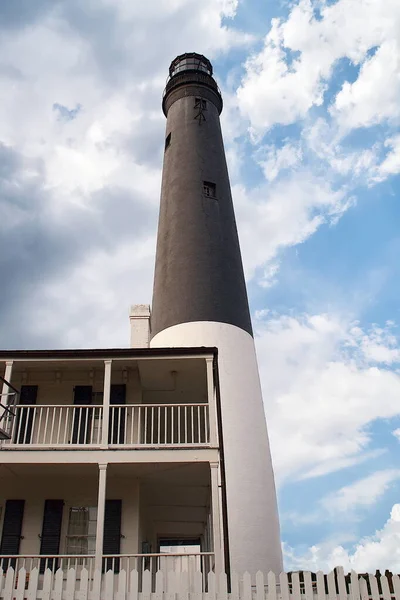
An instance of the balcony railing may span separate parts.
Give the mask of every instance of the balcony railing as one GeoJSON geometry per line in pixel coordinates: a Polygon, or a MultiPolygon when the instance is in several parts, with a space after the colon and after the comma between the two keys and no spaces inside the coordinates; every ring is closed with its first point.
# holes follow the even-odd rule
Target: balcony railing
{"type": "Polygon", "coordinates": [[[86,448],[97,448],[106,446],[119,447],[144,447],[201,446],[210,444],[209,415],[209,406],[205,404],[164,404],[160,405],[146,404],[135,405],[113,405],[109,407],[109,416],[108,433],[104,436],[104,407],[99,405],[17,405],[12,407],[12,412],[8,413],[3,420],[3,426],[9,436],[0,443],[0,448],[58,448],[70,449],[82,446],[86,448]]]}
{"type": "Polygon", "coordinates": [[[37,446],[45,446],[52,447],[56,446],[67,447],[78,445],[98,446],[101,442],[101,431],[102,407],[90,405],[33,405],[17,405],[12,407],[13,415],[8,417],[9,421],[7,428],[9,432],[10,439],[3,442],[3,446],[24,446],[29,445],[30,448],[37,446]]]}
{"type": "Polygon", "coordinates": [[[207,404],[167,404],[159,405],[115,405],[110,407],[110,426],[109,443],[113,445],[121,444],[131,446],[200,445],[209,444],[209,410],[207,404]]]}

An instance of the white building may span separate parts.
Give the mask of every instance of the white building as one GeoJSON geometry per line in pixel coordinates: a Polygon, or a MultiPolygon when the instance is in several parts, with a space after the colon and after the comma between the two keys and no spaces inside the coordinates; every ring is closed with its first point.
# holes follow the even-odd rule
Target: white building
{"type": "Polygon", "coordinates": [[[282,565],[275,488],[244,276],[219,119],[223,100],[212,74],[212,66],[205,57],[190,52],[173,60],[162,104],[167,122],[151,324],[149,306],[135,306],[131,315],[132,343],[130,349],[29,351],[0,351],[4,377],[1,418],[0,467],[0,560],[3,564],[48,565],[72,564],[119,570],[122,564],[153,570],[172,564],[185,569],[250,571],[282,571],[282,565]]]}

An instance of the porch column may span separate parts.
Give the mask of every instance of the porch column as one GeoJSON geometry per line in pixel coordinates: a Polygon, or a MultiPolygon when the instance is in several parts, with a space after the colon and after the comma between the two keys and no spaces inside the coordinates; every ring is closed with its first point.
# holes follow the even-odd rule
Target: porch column
{"type": "Polygon", "coordinates": [[[110,415],[110,400],[111,378],[111,374],[112,360],[104,360],[105,367],[104,376],[103,402],[103,406],[102,427],[102,436],[101,447],[107,450],[108,446],[109,425],[110,415]]]}
{"type": "Polygon", "coordinates": [[[212,511],[213,542],[213,546],[215,555],[215,572],[217,576],[222,572],[224,572],[224,552],[222,546],[221,525],[222,527],[221,518],[221,511],[219,487],[219,462],[210,462],[211,480],[211,489],[212,511]]]}
{"type": "MultiPolygon", "coordinates": [[[[3,383],[2,390],[2,394],[0,399],[0,403],[7,407],[8,404],[8,398],[7,394],[9,393],[9,387],[4,381],[3,383]]],[[[11,383],[12,372],[13,366],[13,361],[6,361],[6,365],[5,369],[4,378],[7,382],[11,383]]],[[[2,423],[3,419],[6,420],[6,415],[4,415],[5,412],[4,408],[0,406],[0,426],[2,423]]]]}
{"type": "Polygon", "coordinates": [[[218,445],[217,427],[217,415],[216,404],[215,391],[213,371],[213,358],[206,358],[207,382],[207,390],[209,410],[209,417],[210,443],[213,447],[218,445]]]}
{"type": "Polygon", "coordinates": [[[103,546],[104,528],[105,507],[106,491],[107,464],[99,464],[99,480],[98,493],[97,516],[96,536],[95,559],[95,569],[101,571],[102,565],[103,546]]]}

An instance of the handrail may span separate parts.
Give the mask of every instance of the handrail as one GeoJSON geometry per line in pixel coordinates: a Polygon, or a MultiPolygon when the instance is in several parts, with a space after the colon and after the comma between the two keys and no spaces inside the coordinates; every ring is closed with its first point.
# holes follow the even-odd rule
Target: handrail
{"type": "Polygon", "coordinates": [[[0,379],[4,384],[5,382],[6,386],[10,388],[15,392],[19,394],[20,394],[20,391],[17,389],[2,376],[0,374],[0,379]]]}

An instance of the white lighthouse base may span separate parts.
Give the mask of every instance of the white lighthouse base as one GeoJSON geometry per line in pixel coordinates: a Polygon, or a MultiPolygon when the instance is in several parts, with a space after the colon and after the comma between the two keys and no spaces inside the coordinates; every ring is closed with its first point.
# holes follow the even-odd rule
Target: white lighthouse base
{"type": "Polygon", "coordinates": [[[247,571],[254,574],[258,571],[280,573],[283,569],[275,486],[254,341],[248,333],[233,325],[214,322],[189,322],[170,327],[157,334],[151,341],[150,347],[184,347],[205,346],[218,348],[218,356],[226,482],[229,545],[231,570],[240,573],[247,571]]]}

